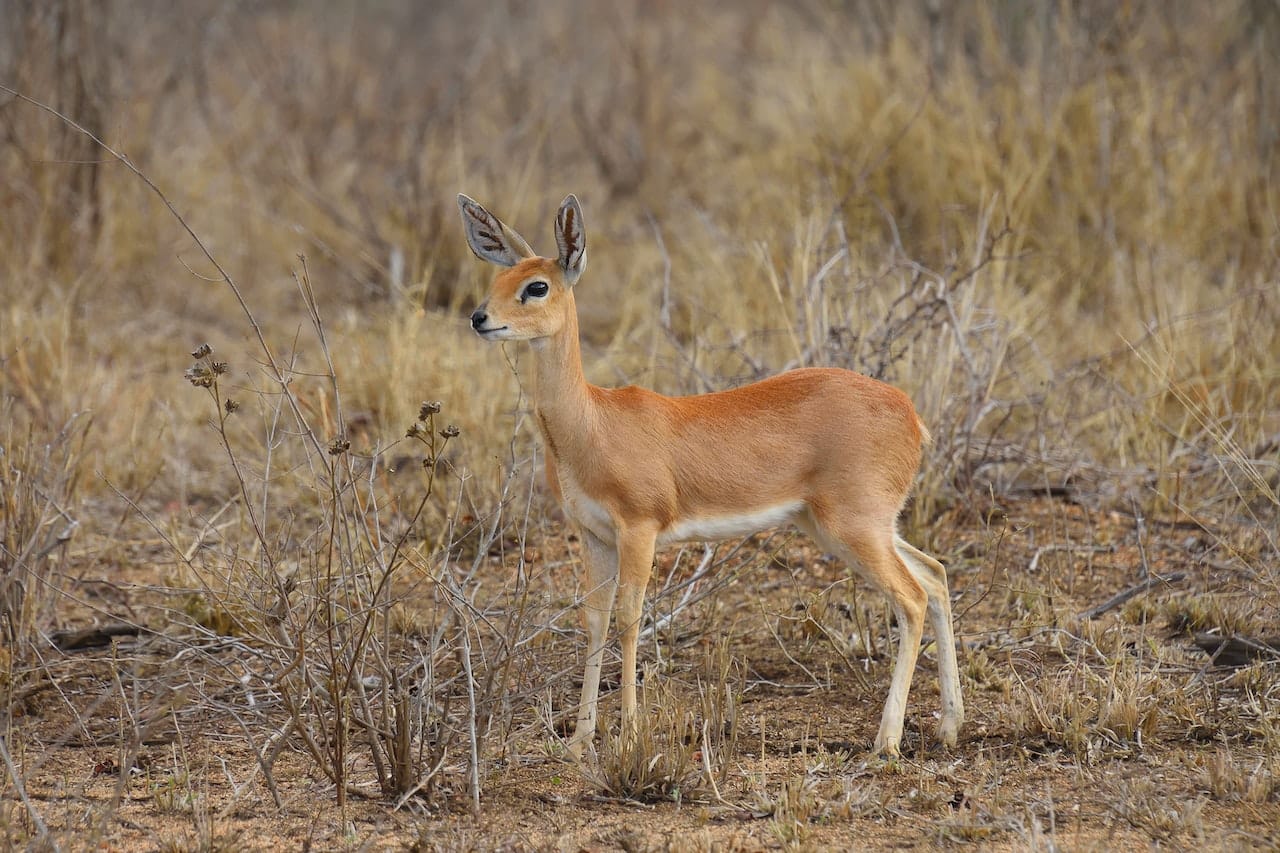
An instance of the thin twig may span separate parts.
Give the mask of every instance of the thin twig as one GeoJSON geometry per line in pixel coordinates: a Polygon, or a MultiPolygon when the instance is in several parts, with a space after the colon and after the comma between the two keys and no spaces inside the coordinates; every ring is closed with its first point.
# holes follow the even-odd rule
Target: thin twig
{"type": "Polygon", "coordinates": [[[480,791],[478,741],[476,724],[477,716],[475,685],[471,664],[470,625],[463,625],[461,635],[460,658],[466,677],[468,700],[468,714],[467,718],[470,772],[469,783],[473,815],[480,815],[480,791]]]}
{"type": "Polygon", "coordinates": [[[698,581],[707,575],[712,567],[712,561],[716,548],[708,543],[704,548],[703,557],[694,573],[683,585],[685,589],[680,601],[671,608],[664,616],[655,620],[640,632],[639,639],[642,641],[664,629],[685,609],[691,604],[701,600],[704,596],[694,597],[698,581]]]}
{"type": "Polygon", "coordinates": [[[1027,567],[1027,573],[1036,573],[1041,558],[1045,553],[1064,552],[1109,553],[1115,550],[1113,546],[1079,545],[1071,543],[1052,543],[1038,548],[1027,567]]]}
{"type": "Polygon", "coordinates": [[[760,609],[761,615],[766,626],[776,642],[779,649],[789,661],[802,670],[812,679],[812,687],[821,688],[829,687],[830,683],[825,683],[817,677],[815,673],[794,657],[786,647],[761,604],[760,609]]]}
{"type": "Polygon", "coordinates": [[[41,838],[45,839],[48,835],[48,829],[41,817],[26,793],[22,777],[15,766],[8,750],[5,736],[0,733],[0,755],[9,773],[15,789],[20,799],[24,805],[41,838]]]}

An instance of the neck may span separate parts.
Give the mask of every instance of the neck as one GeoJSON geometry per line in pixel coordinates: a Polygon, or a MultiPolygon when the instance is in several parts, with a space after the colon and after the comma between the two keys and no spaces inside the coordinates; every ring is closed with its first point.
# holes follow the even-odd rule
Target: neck
{"type": "Polygon", "coordinates": [[[536,385],[534,391],[535,408],[544,429],[557,434],[575,432],[583,428],[588,420],[592,403],[582,366],[577,315],[570,295],[565,323],[556,335],[535,341],[532,347],[535,364],[536,385]]]}

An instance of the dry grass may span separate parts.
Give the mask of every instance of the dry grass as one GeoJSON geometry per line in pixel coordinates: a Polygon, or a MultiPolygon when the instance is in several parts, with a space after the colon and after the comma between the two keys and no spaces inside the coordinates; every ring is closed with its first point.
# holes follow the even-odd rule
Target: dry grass
{"type": "MultiPolygon", "coordinates": [[[[197,1],[180,17],[145,0],[90,4],[0,0],[0,84],[60,110],[124,155],[173,203],[190,232],[133,171],[47,111],[0,92],[0,618],[0,733],[7,762],[0,835],[11,844],[113,843],[141,824],[167,849],[231,849],[272,833],[323,846],[401,843],[424,849],[591,844],[639,849],[964,842],[1083,848],[1134,841],[1221,847],[1276,843],[1280,732],[1274,657],[1231,670],[1209,664],[1188,636],[1270,637],[1280,614],[1280,192],[1280,12],[1273,3],[957,3],[658,5],[640,2],[226,7],[197,1]],[[517,347],[480,347],[464,322],[489,273],[466,252],[452,200],[459,189],[490,203],[539,247],[554,202],[571,190],[583,200],[593,260],[578,294],[590,379],[682,393],[722,388],[803,363],[848,366],[906,387],[936,436],[904,525],[916,541],[949,558],[972,722],[955,757],[917,753],[888,768],[861,763],[883,691],[890,624],[879,601],[845,584],[840,566],[786,535],[659,557],[642,749],[606,741],[595,764],[575,768],[559,751],[579,666],[577,545],[545,497],[517,347]],[[547,822],[494,823],[503,809],[551,814],[547,822]],[[663,829],[638,833],[626,817],[642,807],[663,829]],[[465,828],[435,818],[478,808],[465,828]]],[[[932,649],[926,646],[909,717],[908,749],[929,742],[932,649]]]]}

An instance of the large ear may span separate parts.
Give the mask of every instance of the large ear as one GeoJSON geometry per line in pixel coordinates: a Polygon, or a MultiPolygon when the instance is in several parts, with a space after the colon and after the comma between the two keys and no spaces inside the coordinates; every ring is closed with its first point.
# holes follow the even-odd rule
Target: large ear
{"type": "Polygon", "coordinates": [[[458,202],[468,243],[474,254],[482,260],[505,267],[512,267],[525,258],[534,257],[534,253],[525,240],[477,202],[463,194],[459,193],[458,202]]]}
{"type": "Polygon", "coordinates": [[[580,206],[575,196],[571,194],[566,197],[557,214],[555,225],[555,235],[559,250],[559,262],[564,274],[565,282],[571,287],[585,270],[586,260],[586,243],[580,206]]]}

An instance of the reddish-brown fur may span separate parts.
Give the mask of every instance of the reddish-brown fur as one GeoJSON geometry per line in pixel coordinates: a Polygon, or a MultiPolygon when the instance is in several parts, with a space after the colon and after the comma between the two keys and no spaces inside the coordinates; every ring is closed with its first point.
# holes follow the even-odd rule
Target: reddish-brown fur
{"type": "Polygon", "coordinates": [[[860,568],[862,576],[892,599],[903,635],[875,749],[892,754],[899,750],[905,701],[927,612],[937,634],[943,699],[942,739],[953,745],[963,716],[943,566],[897,537],[895,524],[919,465],[926,432],[908,397],[898,389],[850,371],[826,368],[798,369],[733,390],[688,397],[669,397],[635,386],[609,390],[588,384],[582,370],[573,286],[585,265],[585,242],[577,200],[570,196],[557,217],[558,259],[534,257],[522,239],[472,200],[459,197],[469,241],[478,256],[504,266],[471,322],[486,339],[531,341],[535,355],[537,420],[547,448],[547,475],[553,491],[582,533],[588,590],[584,609],[589,637],[588,662],[573,749],[580,751],[592,737],[605,630],[616,594],[623,653],[622,694],[624,721],[635,719],[635,647],[654,550],[658,542],[690,536],[740,535],[754,527],[793,522],[860,568]]]}

